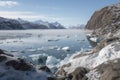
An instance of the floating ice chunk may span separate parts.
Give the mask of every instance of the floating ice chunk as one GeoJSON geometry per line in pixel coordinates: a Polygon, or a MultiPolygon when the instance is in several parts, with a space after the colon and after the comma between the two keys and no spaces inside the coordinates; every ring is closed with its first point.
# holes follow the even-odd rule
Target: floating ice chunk
{"type": "Polygon", "coordinates": [[[33,55],[29,55],[30,59],[31,58],[34,63],[44,65],[46,64],[46,62],[48,55],[46,54],[35,54],[33,55]]]}
{"type": "Polygon", "coordinates": [[[67,47],[63,47],[62,50],[66,51],[70,51],[70,47],[66,46],[67,47]]]}
{"type": "Polygon", "coordinates": [[[0,44],[3,44],[3,42],[0,42],[0,44]]]}
{"type": "Polygon", "coordinates": [[[61,37],[61,35],[57,35],[57,37],[61,37]]]}
{"type": "Polygon", "coordinates": [[[30,51],[33,52],[38,50],[36,49],[31,49],[33,48],[29,49],[26,51],[30,51]]]}
{"type": "Polygon", "coordinates": [[[64,37],[68,38],[71,36],[67,35],[64,37]]]}
{"type": "Polygon", "coordinates": [[[59,64],[60,59],[56,59],[56,58],[52,56],[48,56],[47,58],[46,65],[49,65],[53,66],[57,64],[58,62],[59,64]]]}
{"type": "Polygon", "coordinates": [[[48,39],[48,42],[55,41],[59,41],[61,39],[48,39]]]}
{"type": "Polygon", "coordinates": [[[62,49],[60,48],[59,46],[57,49],[58,51],[62,49]]]}
{"type": "Polygon", "coordinates": [[[91,37],[90,40],[94,42],[98,42],[98,38],[96,37],[91,37]]]}
{"type": "Polygon", "coordinates": [[[58,48],[57,44],[56,46],[50,46],[49,49],[58,49],[58,48]]]}
{"type": "Polygon", "coordinates": [[[90,37],[91,36],[93,35],[91,34],[85,34],[90,37]]]}
{"type": "Polygon", "coordinates": [[[15,43],[19,41],[15,40],[13,42],[15,43]]]}

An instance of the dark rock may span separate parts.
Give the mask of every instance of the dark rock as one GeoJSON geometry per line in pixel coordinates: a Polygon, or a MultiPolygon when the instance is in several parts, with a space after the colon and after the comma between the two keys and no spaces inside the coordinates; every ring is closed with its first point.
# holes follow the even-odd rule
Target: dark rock
{"type": "Polygon", "coordinates": [[[0,49],[0,56],[2,54],[13,57],[15,55],[5,53],[4,51],[0,49]]]}
{"type": "Polygon", "coordinates": [[[66,80],[66,77],[57,77],[56,80],[66,80]]]}
{"type": "Polygon", "coordinates": [[[104,63],[100,65],[97,67],[96,66],[97,71],[101,74],[100,80],[120,80],[120,57],[119,59],[111,60],[104,64],[104,63]]]}
{"type": "Polygon", "coordinates": [[[56,77],[58,75],[66,76],[67,75],[67,71],[66,73],[63,67],[59,68],[59,70],[55,73],[56,77]]]}
{"type": "Polygon", "coordinates": [[[86,72],[87,74],[89,70],[85,68],[81,67],[77,67],[79,68],[76,68],[73,72],[68,75],[68,78],[71,80],[86,80],[89,79],[85,76],[86,74],[86,72]]]}
{"type": "Polygon", "coordinates": [[[4,61],[8,58],[6,56],[0,56],[0,62],[4,61]]]}
{"type": "Polygon", "coordinates": [[[49,73],[51,73],[51,70],[46,66],[42,66],[38,69],[49,73]]]}
{"type": "Polygon", "coordinates": [[[70,67],[71,65],[71,63],[67,63],[69,64],[66,64],[59,68],[57,72],[54,74],[59,75],[66,76],[67,73],[65,72],[64,68],[66,67],[70,67]]]}
{"type": "Polygon", "coordinates": [[[47,77],[47,80],[57,80],[55,78],[51,77],[47,77]]]}
{"type": "Polygon", "coordinates": [[[9,66],[13,67],[15,70],[27,71],[32,70],[32,66],[24,62],[13,60],[6,62],[6,65],[9,66]]]}
{"type": "Polygon", "coordinates": [[[5,54],[4,51],[0,49],[0,54],[5,54]]]}
{"type": "Polygon", "coordinates": [[[65,72],[64,68],[62,68],[56,73],[56,77],[58,75],[62,75],[64,77],[57,77],[57,80],[87,80],[87,77],[85,76],[87,72],[88,74],[89,70],[85,68],[81,67],[77,67],[79,68],[76,68],[73,72],[69,74],[66,72],[65,72]]]}

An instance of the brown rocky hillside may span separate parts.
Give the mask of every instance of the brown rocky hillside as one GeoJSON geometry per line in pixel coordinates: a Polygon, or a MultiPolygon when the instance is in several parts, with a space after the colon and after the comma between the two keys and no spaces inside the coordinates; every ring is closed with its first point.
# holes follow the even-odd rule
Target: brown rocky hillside
{"type": "Polygon", "coordinates": [[[88,22],[86,26],[86,29],[94,30],[94,33],[98,35],[101,35],[110,33],[114,33],[118,31],[119,29],[120,31],[120,3],[116,4],[102,8],[101,10],[97,11],[93,14],[91,18],[88,22]]]}

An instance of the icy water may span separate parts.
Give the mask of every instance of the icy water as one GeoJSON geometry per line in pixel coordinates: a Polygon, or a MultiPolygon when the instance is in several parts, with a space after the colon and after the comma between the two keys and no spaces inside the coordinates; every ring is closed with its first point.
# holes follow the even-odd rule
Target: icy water
{"type": "Polygon", "coordinates": [[[2,49],[6,51],[11,54],[13,54],[17,56],[25,59],[33,63],[34,64],[53,65],[57,64],[60,60],[62,60],[67,56],[73,54],[78,51],[85,50],[92,48],[87,39],[86,36],[82,30],[1,30],[0,33],[0,49],[2,49]],[[68,47],[69,49],[68,51],[63,48],[68,47]]]}

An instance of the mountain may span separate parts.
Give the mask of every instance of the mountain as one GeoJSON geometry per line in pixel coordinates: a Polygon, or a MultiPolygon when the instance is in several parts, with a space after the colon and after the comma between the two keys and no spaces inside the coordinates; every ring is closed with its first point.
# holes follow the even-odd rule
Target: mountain
{"type": "Polygon", "coordinates": [[[19,18],[18,19],[17,21],[19,21],[23,28],[26,29],[50,29],[46,26],[41,24],[36,24],[38,23],[31,22],[24,20],[23,20],[19,18]]]}
{"type": "Polygon", "coordinates": [[[86,29],[94,30],[94,33],[98,35],[102,35],[101,36],[105,34],[111,33],[115,33],[120,30],[120,3],[116,4],[115,4],[102,8],[102,9],[97,11],[93,14],[91,18],[88,22],[86,26],[86,29]]]}
{"type": "Polygon", "coordinates": [[[3,30],[12,30],[19,29],[17,30],[22,29],[65,29],[64,26],[57,22],[53,23],[45,22],[41,20],[40,20],[33,22],[27,21],[20,18],[16,19],[11,19],[0,17],[0,29],[3,30]]]}
{"type": "Polygon", "coordinates": [[[57,22],[51,23],[40,20],[33,22],[40,25],[41,25],[47,26],[48,29],[65,29],[65,27],[59,23],[57,22]]]}
{"type": "Polygon", "coordinates": [[[13,30],[18,29],[24,29],[20,23],[19,22],[19,21],[13,19],[9,19],[0,17],[0,29],[6,30],[10,30],[15,29],[13,30]]]}
{"type": "Polygon", "coordinates": [[[85,27],[85,25],[84,24],[80,24],[75,26],[70,26],[69,29],[84,29],[85,27]]]}

